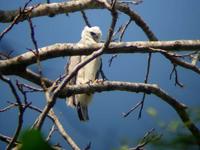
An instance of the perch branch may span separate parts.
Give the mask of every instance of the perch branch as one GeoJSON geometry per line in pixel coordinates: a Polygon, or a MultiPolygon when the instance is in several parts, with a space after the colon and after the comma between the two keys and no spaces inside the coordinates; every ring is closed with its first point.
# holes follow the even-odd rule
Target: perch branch
{"type": "MultiPolygon", "coordinates": [[[[178,65],[191,70],[199,74],[200,74],[200,69],[196,66],[190,63],[184,61],[180,61],[174,54],[169,53],[169,52],[180,51],[196,51],[200,50],[200,40],[178,40],[176,41],[160,41],[140,42],[142,41],[134,42],[112,42],[110,43],[108,48],[106,48],[103,52],[104,54],[123,53],[160,53],[164,54],[167,58],[169,58],[171,62],[178,65]]],[[[88,55],[95,51],[99,49],[103,46],[103,43],[94,44],[92,47],[86,46],[81,46],[77,44],[67,43],[68,44],[63,44],[59,43],[61,44],[56,44],[48,46],[41,48],[38,49],[40,56],[40,61],[42,61],[53,58],[66,56],[81,55],[88,55]]],[[[37,57],[32,53],[34,52],[27,52],[25,53],[20,55],[6,60],[0,60],[0,71],[2,74],[9,75],[21,72],[23,72],[27,66],[34,64],[37,60],[37,57]]]]}
{"type": "Polygon", "coordinates": [[[162,100],[169,104],[177,113],[183,122],[184,124],[196,138],[198,142],[200,141],[198,141],[200,137],[200,132],[198,128],[192,121],[186,111],[186,107],[187,108],[184,104],[181,103],[173,97],[171,96],[162,89],[158,87],[158,86],[154,84],[136,83],[125,82],[111,81],[105,81],[102,83],[93,83],[95,84],[76,86],[78,85],[71,86],[67,86],[67,91],[72,94],[89,93],[89,92],[93,93],[93,92],[112,91],[117,90],[121,91],[134,92],[138,93],[140,92],[148,94],[153,94],[160,98],[162,100]]]}

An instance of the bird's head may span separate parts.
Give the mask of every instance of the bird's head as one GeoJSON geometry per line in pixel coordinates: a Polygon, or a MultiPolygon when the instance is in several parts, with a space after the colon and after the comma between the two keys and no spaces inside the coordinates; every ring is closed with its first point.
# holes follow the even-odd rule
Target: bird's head
{"type": "Polygon", "coordinates": [[[101,37],[102,33],[99,27],[98,26],[90,27],[86,26],[83,30],[81,35],[82,39],[91,40],[95,41],[96,42],[100,42],[101,37]]]}

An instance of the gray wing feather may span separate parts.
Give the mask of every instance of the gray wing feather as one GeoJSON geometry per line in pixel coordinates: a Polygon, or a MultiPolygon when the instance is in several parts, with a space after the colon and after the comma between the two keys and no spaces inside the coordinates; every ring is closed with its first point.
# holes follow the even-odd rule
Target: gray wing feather
{"type": "MultiPolygon", "coordinates": [[[[71,56],[70,58],[69,56],[68,62],[66,66],[65,72],[66,70],[66,75],[70,74],[73,70],[75,66],[79,63],[80,63],[81,59],[81,56],[71,56]]],[[[74,107],[76,105],[75,96],[76,95],[73,95],[67,98],[68,99],[67,102],[68,105],[74,107]]],[[[70,85],[76,84],[77,73],[69,82],[70,85]]]]}
{"type": "Polygon", "coordinates": [[[95,79],[99,79],[100,78],[100,74],[102,69],[102,58],[100,58],[100,65],[95,77],[95,79]]]}

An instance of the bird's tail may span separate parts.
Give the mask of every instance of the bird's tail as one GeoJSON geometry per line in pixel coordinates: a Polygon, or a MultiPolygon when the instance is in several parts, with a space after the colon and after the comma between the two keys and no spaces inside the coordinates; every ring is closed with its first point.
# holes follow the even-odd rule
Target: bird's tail
{"type": "Polygon", "coordinates": [[[77,109],[78,116],[81,122],[82,121],[88,121],[89,120],[88,109],[87,105],[82,105],[79,103],[78,102],[77,109]]]}
{"type": "Polygon", "coordinates": [[[76,106],[75,100],[75,96],[73,96],[75,95],[68,97],[66,101],[67,105],[73,108],[76,106]]]}

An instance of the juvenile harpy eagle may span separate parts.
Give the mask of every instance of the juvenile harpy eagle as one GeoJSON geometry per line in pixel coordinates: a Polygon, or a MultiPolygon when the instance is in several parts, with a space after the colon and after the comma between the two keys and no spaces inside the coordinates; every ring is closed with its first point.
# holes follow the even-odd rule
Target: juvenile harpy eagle
{"type": "MultiPolygon", "coordinates": [[[[69,83],[70,84],[83,84],[88,83],[94,81],[97,79],[101,64],[101,62],[100,57],[97,57],[82,68],[79,70],[77,74],[73,77],[69,83]]],[[[69,106],[76,107],[79,119],[82,121],[86,121],[89,120],[88,111],[88,105],[91,101],[92,99],[92,94],[90,93],[86,93],[84,94],[79,94],[73,95],[67,98],[67,103],[69,106]]],[[[91,46],[95,43],[97,43],[100,41],[102,33],[101,32],[100,28],[96,26],[92,27],[90,27],[86,26],[83,30],[81,35],[81,39],[78,44],[82,45],[86,45],[91,46]]],[[[87,58],[89,56],[85,56],[84,55],[80,56],[71,56],[68,61],[67,68],[66,67],[67,74],[70,74],[75,66],[79,63],[87,58]]]]}

